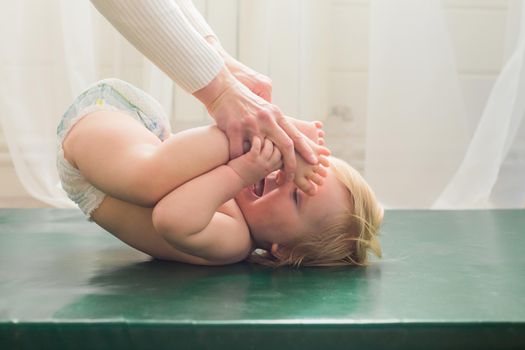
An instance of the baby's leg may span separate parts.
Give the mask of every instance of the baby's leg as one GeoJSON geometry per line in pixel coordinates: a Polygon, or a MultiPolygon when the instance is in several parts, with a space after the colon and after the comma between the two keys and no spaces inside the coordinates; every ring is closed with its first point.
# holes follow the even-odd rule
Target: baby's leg
{"type": "Polygon", "coordinates": [[[113,111],[99,111],[86,116],[75,125],[64,140],[63,145],[65,158],[74,166],[78,168],[88,181],[103,192],[118,199],[144,206],[152,206],[165,195],[183,183],[212,169],[228,162],[228,140],[222,132],[213,126],[191,129],[172,136],[162,142],[142,124],[124,113],[113,111]]]}
{"type": "Polygon", "coordinates": [[[93,220],[100,226],[110,232],[120,240],[136,249],[156,258],[166,260],[172,260],[194,264],[203,265],[210,265],[214,263],[201,258],[185,253],[175,248],[169,243],[155,230],[152,220],[152,208],[147,208],[114,198],[110,196],[106,196],[103,202],[92,215],[93,220]]]}

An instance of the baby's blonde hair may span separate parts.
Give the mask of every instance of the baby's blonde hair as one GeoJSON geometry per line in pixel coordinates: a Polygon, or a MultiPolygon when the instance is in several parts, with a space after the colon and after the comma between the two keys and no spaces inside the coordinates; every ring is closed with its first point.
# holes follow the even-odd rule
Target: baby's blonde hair
{"type": "Polygon", "coordinates": [[[349,203],[342,203],[342,213],[337,216],[327,219],[320,231],[307,234],[303,237],[290,248],[290,252],[284,258],[280,259],[266,251],[262,253],[255,252],[249,257],[248,261],[268,266],[277,267],[289,265],[297,267],[302,266],[336,266],[351,265],[366,266],[368,262],[368,251],[372,252],[379,257],[383,254],[377,237],[383,218],[384,210],[377,200],[371,188],[361,175],[356,170],[343,160],[330,156],[330,166],[338,180],[345,186],[349,193],[349,203]]]}

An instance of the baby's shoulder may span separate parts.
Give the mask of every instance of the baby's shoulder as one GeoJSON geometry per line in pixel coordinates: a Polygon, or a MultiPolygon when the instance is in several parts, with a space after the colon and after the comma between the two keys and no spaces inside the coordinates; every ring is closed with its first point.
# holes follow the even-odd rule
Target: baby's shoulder
{"type": "Polygon", "coordinates": [[[242,222],[245,222],[245,220],[240,208],[234,199],[230,199],[219,207],[217,211],[222,213],[239,220],[242,220],[242,222]]]}

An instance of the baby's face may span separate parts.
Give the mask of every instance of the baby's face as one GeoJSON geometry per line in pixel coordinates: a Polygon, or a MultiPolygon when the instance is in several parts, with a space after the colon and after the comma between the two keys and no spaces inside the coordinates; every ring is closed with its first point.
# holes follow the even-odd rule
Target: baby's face
{"type": "Polygon", "coordinates": [[[265,177],[262,193],[252,187],[248,187],[241,191],[235,198],[247,222],[253,237],[259,247],[266,249],[273,243],[284,245],[291,245],[304,234],[318,230],[321,225],[323,219],[342,212],[349,207],[349,192],[337,179],[330,168],[328,174],[323,185],[319,187],[317,193],[313,196],[309,196],[297,188],[294,183],[288,182],[279,186],[275,181],[276,171],[265,177]]]}

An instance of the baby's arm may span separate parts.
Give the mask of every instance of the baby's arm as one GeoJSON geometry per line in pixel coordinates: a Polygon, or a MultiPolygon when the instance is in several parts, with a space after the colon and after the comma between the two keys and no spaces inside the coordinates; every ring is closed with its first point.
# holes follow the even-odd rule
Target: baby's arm
{"type": "Polygon", "coordinates": [[[251,251],[252,247],[248,227],[244,221],[217,211],[220,206],[234,197],[242,189],[258,181],[272,171],[282,167],[281,155],[271,142],[265,141],[263,145],[259,139],[255,138],[248,153],[193,179],[178,187],[158,202],[153,211],[153,222],[156,229],[162,236],[176,248],[193,255],[218,263],[230,263],[244,259],[251,251]]]}

